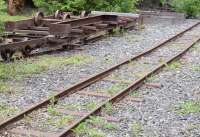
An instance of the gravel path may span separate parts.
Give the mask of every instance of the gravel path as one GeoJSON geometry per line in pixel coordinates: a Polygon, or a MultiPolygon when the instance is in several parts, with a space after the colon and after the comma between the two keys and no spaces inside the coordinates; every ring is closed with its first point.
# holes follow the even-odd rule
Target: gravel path
{"type": "Polygon", "coordinates": [[[188,20],[181,23],[180,22],[171,24],[172,23],[166,24],[149,24],[145,26],[145,29],[140,32],[135,31],[131,31],[124,34],[124,36],[116,37],[110,37],[92,44],[85,46],[83,51],[75,50],[71,52],[64,52],[60,54],[55,54],[51,56],[73,56],[79,54],[90,56],[94,58],[90,63],[78,65],[67,65],[59,69],[52,69],[47,72],[29,77],[25,78],[24,81],[10,81],[16,88],[16,94],[10,95],[4,93],[0,93],[0,101],[16,107],[21,109],[39,101],[44,98],[70,86],[90,76],[95,73],[97,73],[113,65],[118,63],[123,60],[133,56],[155,45],[161,40],[166,39],[171,36],[175,34],[181,30],[186,28],[196,21],[193,20],[188,20]]]}
{"type": "MultiPolygon", "coordinates": [[[[122,101],[114,106],[113,116],[123,119],[119,124],[119,129],[112,131],[105,131],[109,137],[132,137],[136,136],[149,137],[200,137],[200,112],[195,113],[181,114],[177,112],[177,108],[180,107],[180,104],[187,101],[200,103],[200,65],[199,61],[200,57],[200,42],[195,47],[190,50],[180,61],[180,66],[176,68],[167,68],[163,71],[149,80],[153,83],[158,83],[162,85],[162,88],[147,88],[144,86],[137,90],[139,93],[137,96],[144,98],[144,102],[136,103],[138,102],[132,102],[122,101]]],[[[186,108],[191,110],[191,106],[186,108]]],[[[199,111],[200,111],[199,105],[198,107],[199,111]]]]}

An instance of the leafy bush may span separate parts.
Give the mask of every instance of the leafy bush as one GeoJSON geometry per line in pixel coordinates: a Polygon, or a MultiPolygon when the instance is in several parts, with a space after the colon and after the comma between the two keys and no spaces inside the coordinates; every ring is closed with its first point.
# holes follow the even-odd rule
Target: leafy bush
{"type": "MultiPolygon", "coordinates": [[[[6,10],[6,5],[4,0],[0,0],[0,37],[1,37],[3,32],[4,30],[4,25],[2,15],[6,10]]],[[[1,38],[0,39],[1,41],[1,38]]]]}
{"type": "Polygon", "coordinates": [[[7,8],[4,0],[0,0],[0,13],[3,11],[7,10],[5,9],[7,8]]]}
{"type": "Polygon", "coordinates": [[[172,5],[176,11],[182,12],[186,13],[188,17],[194,17],[200,15],[200,1],[198,0],[173,0],[172,3],[172,5]]]}
{"type": "Polygon", "coordinates": [[[4,24],[0,19],[0,42],[1,40],[1,36],[3,35],[4,29],[4,24]]]}
{"type": "Polygon", "coordinates": [[[139,0],[70,0],[66,1],[60,0],[33,0],[35,5],[40,8],[43,9],[48,12],[51,13],[59,9],[67,11],[71,11],[77,13],[83,10],[98,10],[111,11],[126,12],[130,12],[134,10],[135,10],[135,6],[139,0]]]}

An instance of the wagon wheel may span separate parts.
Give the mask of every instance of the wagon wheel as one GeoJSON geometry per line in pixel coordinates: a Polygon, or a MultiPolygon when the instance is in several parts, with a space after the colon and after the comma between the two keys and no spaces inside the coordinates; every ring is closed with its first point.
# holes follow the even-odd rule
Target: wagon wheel
{"type": "Polygon", "coordinates": [[[43,20],[41,20],[45,17],[44,16],[43,12],[37,12],[34,18],[34,22],[36,26],[38,26],[42,25],[43,20]]]}
{"type": "Polygon", "coordinates": [[[30,54],[32,50],[33,49],[29,46],[26,46],[22,51],[22,53],[25,57],[29,55],[30,55],[30,54]]]}
{"type": "Polygon", "coordinates": [[[56,19],[60,19],[61,17],[62,11],[58,10],[57,10],[54,15],[55,20],[56,19]]]}
{"type": "Polygon", "coordinates": [[[14,52],[8,49],[1,51],[1,53],[0,53],[3,60],[6,61],[10,61],[12,57],[12,56],[14,53],[14,52]]]}
{"type": "Polygon", "coordinates": [[[62,20],[70,19],[71,18],[70,14],[65,14],[62,16],[62,20]]]}
{"type": "Polygon", "coordinates": [[[81,14],[82,19],[84,17],[85,17],[89,16],[90,12],[91,11],[82,11],[81,14]]]}

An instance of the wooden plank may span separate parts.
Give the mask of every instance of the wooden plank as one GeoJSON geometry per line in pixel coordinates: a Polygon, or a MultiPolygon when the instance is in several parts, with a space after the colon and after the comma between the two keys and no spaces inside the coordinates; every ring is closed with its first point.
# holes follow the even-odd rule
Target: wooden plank
{"type": "Polygon", "coordinates": [[[108,27],[108,24],[98,23],[93,25],[96,26],[96,27],[101,29],[104,28],[108,27]]]}
{"type": "Polygon", "coordinates": [[[98,31],[98,29],[94,26],[81,26],[82,29],[87,30],[98,31]]]}
{"type": "Polygon", "coordinates": [[[36,34],[45,35],[49,35],[49,32],[47,31],[42,31],[28,30],[14,30],[14,32],[19,33],[32,34],[36,34]]]}

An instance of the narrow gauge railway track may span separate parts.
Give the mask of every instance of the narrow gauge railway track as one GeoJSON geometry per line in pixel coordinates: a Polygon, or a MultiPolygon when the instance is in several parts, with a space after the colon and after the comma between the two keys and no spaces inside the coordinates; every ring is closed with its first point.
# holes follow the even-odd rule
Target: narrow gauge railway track
{"type": "MultiPolygon", "coordinates": [[[[142,53],[115,66],[114,66],[107,70],[94,76],[79,83],[56,95],[52,98],[45,100],[15,116],[8,119],[0,123],[0,130],[6,130],[9,132],[24,135],[31,133],[36,136],[38,135],[38,132],[44,136],[48,136],[52,135],[53,136],[64,137],[71,134],[73,130],[72,129],[76,128],[79,124],[87,119],[91,116],[99,113],[104,106],[109,102],[114,103],[122,99],[126,96],[132,91],[140,87],[148,77],[157,72],[170,63],[174,60],[179,58],[187,51],[196,43],[200,40],[200,21],[194,25],[190,27],[182,32],[159,44],[153,48],[146,51],[146,52],[142,53]],[[133,77],[132,82],[124,87],[123,90],[117,92],[111,95],[107,98],[102,99],[95,108],[89,111],[84,115],[78,118],[74,119],[63,127],[61,131],[57,132],[46,133],[48,129],[43,132],[32,129],[26,124],[22,129],[18,129],[18,126],[20,126],[20,122],[27,116],[29,116],[37,111],[40,111],[41,109],[46,110],[48,105],[55,104],[54,108],[59,106],[66,101],[64,100],[69,98],[73,95],[82,94],[91,87],[99,83],[97,82],[109,81],[109,77],[115,74],[119,76],[121,74],[118,72],[125,70],[131,71],[135,70],[139,70],[143,69],[144,75],[140,76],[135,75],[140,71],[134,71],[134,75],[129,75],[133,77]],[[140,64],[149,64],[148,69],[140,64]],[[168,53],[164,52],[168,51],[168,53]],[[130,63],[133,62],[133,64],[130,63]],[[125,69],[122,68],[125,67],[125,69]]],[[[36,118],[42,115],[36,114],[36,118]]],[[[62,111],[64,115],[67,114],[62,111]]],[[[122,73],[122,76],[126,74],[122,73]]]]}

